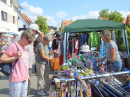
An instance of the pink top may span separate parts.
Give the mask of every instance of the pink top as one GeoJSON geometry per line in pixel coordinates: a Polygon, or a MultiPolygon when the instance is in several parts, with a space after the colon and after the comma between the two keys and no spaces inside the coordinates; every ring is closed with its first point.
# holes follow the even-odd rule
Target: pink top
{"type": "MultiPolygon", "coordinates": [[[[6,51],[4,52],[7,54],[12,57],[16,56],[17,55],[17,51],[18,51],[16,47],[16,46],[17,45],[20,50],[21,52],[22,50],[22,56],[20,57],[19,58],[13,69],[13,70],[10,76],[9,77],[9,82],[18,82],[23,81],[28,79],[28,67],[29,61],[28,63],[29,58],[26,50],[25,47],[23,48],[20,46],[15,42],[17,44],[15,45],[14,43],[10,44],[6,51]]],[[[14,65],[14,62],[16,61],[12,62],[12,65],[14,65]]]]}

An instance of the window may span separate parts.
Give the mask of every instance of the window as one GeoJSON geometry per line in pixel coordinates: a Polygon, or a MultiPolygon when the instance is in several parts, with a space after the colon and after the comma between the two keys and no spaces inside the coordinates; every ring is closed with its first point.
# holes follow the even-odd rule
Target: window
{"type": "Polygon", "coordinates": [[[6,0],[1,0],[2,2],[6,3],[6,0]]]}
{"type": "Polygon", "coordinates": [[[13,16],[13,22],[15,25],[15,16],[13,16]]]}
{"type": "Polygon", "coordinates": [[[1,11],[1,20],[6,21],[7,21],[7,13],[3,11],[1,11]]]}
{"type": "Polygon", "coordinates": [[[23,25],[23,28],[26,28],[26,25],[23,25]]]}

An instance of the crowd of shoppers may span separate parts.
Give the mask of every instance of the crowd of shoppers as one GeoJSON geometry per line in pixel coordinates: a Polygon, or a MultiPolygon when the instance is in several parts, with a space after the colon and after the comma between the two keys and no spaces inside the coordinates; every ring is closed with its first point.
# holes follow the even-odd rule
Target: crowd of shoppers
{"type": "MultiPolygon", "coordinates": [[[[13,66],[15,62],[18,58],[18,60],[15,65],[12,72],[9,76],[9,96],[12,97],[28,97],[30,91],[31,83],[32,68],[34,56],[34,52],[36,57],[35,60],[36,60],[37,80],[37,93],[38,95],[42,95],[46,94],[49,90],[49,85],[50,85],[49,81],[49,77],[48,68],[47,69],[48,62],[51,58],[50,57],[51,54],[56,53],[56,52],[55,48],[54,50],[49,52],[48,45],[51,40],[50,36],[44,35],[44,38],[42,32],[40,32],[37,24],[31,24],[28,29],[24,31],[13,39],[11,44],[7,44],[7,39],[4,35],[3,33],[2,38],[0,41],[1,45],[0,49],[1,48],[0,52],[2,56],[1,57],[1,63],[5,63],[12,62],[12,64],[13,66]],[[43,90],[43,86],[45,85],[44,92],[43,90]],[[38,36],[35,41],[36,34],[38,36]],[[18,47],[20,51],[17,50],[17,46],[18,47]]],[[[57,46],[57,43],[56,44],[57,46]]]]}
{"type": "MultiPolygon", "coordinates": [[[[60,42],[60,35],[57,34],[53,39],[53,42],[51,38],[51,37],[47,35],[43,35],[43,32],[40,32],[37,24],[31,24],[28,29],[22,32],[22,34],[18,35],[9,46],[7,43],[8,42],[7,38],[3,35],[2,34],[2,38],[0,41],[1,45],[0,46],[1,59],[0,57],[1,63],[5,63],[12,62],[12,66],[14,64],[17,59],[18,59],[17,63],[16,63],[12,72],[9,77],[9,96],[12,97],[26,97],[29,95],[31,82],[32,68],[34,56],[34,52],[35,54],[35,61],[37,77],[37,94],[40,95],[44,95],[48,93],[50,87],[49,76],[48,66],[50,58],[50,55],[54,54],[54,58],[57,57],[60,52],[58,52],[63,50],[63,44],[63,43],[60,42]],[[62,44],[62,45],[60,45],[62,50],[59,50],[59,44],[62,44]],[[35,41],[36,34],[38,36],[35,41]],[[17,46],[18,47],[20,51],[17,50],[17,46]]],[[[116,43],[111,40],[111,32],[108,30],[103,30],[101,33],[101,37],[104,42],[105,40],[106,46],[106,55],[102,58],[98,60],[95,61],[97,62],[105,60],[103,59],[108,59],[109,63],[116,63],[114,64],[113,65],[113,71],[117,66],[117,71],[120,71],[122,67],[122,63],[117,47],[116,43]]]]}

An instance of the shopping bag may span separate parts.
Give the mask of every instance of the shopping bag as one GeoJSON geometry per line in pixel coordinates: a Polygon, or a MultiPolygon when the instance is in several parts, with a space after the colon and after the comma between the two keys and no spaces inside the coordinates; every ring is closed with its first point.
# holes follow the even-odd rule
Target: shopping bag
{"type": "Polygon", "coordinates": [[[50,70],[55,71],[59,70],[60,66],[59,62],[59,58],[54,58],[50,60],[49,59],[50,65],[50,70]]]}

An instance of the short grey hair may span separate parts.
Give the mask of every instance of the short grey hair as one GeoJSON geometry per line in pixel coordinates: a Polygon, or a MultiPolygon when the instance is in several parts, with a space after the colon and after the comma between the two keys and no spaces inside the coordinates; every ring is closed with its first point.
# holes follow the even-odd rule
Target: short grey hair
{"type": "Polygon", "coordinates": [[[110,40],[111,40],[111,32],[108,30],[103,30],[101,33],[101,34],[107,41],[110,40]]]}
{"type": "Polygon", "coordinates": [[[51,37],[47,35],[44,35],[43,40],[50,41],[51,41],[51,37]]]}
{"type": "Polygon", "coordinates": [[[32,30],[26,29],[28,30],[24,30],[21,35],[21,40],[23,37],[27,37],[25,38],[32,40],[30,41],[35,41],[35,36],[32,30]]]}

